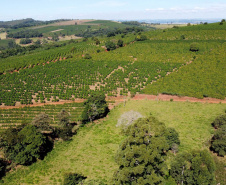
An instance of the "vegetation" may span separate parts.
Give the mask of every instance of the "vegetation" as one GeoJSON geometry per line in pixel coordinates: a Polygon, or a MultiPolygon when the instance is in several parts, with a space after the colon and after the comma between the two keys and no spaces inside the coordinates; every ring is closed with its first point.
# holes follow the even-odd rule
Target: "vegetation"
{"type": "Polygon", "coordinates": [[[27,38],[26,39],[22,39],[20,40],[20,44],[27,44],[32,43],[32,40],[27,38]]]}
{"type": "Polygon", "coordinates": [[[88,121],[92,122],[93,120],[105,117],[109,111],[107,103],[105,99],[105,95],[103,94],[95,93],[91,93],[87,100],[84,104],[84,109],[82,115],[82,121],[84,122],[88,122],[88,121]]]}
{"type": "Polygon", "coordinates": [[[10,128],[8,129],[2,134],[1,139],[1,148],[2,146],[7,160],[13,161],[13,162],[17,164],[28,165],[39,159],[43,158],[47,152],[51,149],[51,143],[48,139],[48,138],[43,135],[39,132],[38,131],[35,126],[31,125],[28,125],[24,127],[14,128],[10,128]]]}
{"type": "Polygon", "coordinates": [[[169,147],[168,146],[165,135],[166,131],[165,125],[157,120],[153,117],[142,119],[138,119],[133,125],[129,126],[126,132],[127,137],[121,144],[116,156],[116,161],[119,166],[119,170],[114,174],[114,184],[159,184],[163,183],[165,175],[167,168],[164,162],[166,158],[166,152],[169,147]]]}
{"type": "Polygon", "coordinates": [[[76,185],[83,181],[83,180],[87,178],[79,174],[73,173],[67,173],[66,175],[65,173],[64,182],[63,184],[66,185],[76,185]]]}
{"type": "Polygon", "coordinates": [[[219,155],[221,156],[225,156],[226,154],[226,114],[223,115],[219,116],[214,120],[215,121],[211,124],[218,130],[216,130],[211,142],[211,145],[210,149],[211,149],[219,155]]]}
{"type": "MultiPolygon", "coordinates": [[[[125,106],[121,104],[116,108],[111,111],[106,119],[97,124],[88,125],[79,129],[78,133],[72,137],[71,141],[62,142],[57,142],[54,148],[43,160],[22,169],[18,169],[7,174],[2,180],[7,184],[26,184],[30,183],[39,184],[63,184],[64,173],[76,173],[83,174],[83,176],[87,177],[86,182],[92,181],[101,182],[108,184],[112,184],[111,180],[114,173],[119,167],[115,162],[115,156],[120,144],[125,138],[125,136],[121,134],[121,128],[116,127],[117,122],[121,115],[129,111],[133,110],[145,116],[149,116],[150,112],[168,127],[174,128],[179,134],[180,143],[179,152],[189,152],[194,149],[196,150],[209,147],[207,141],[211,138],[214,131],[210,123],[212,123],[216,117],[223,113],[226,108],[224,104],[208,104],[184,102],[175,102],[151,101],[147,100],[139,101],[129,100],[125,106]]],[[[174,154],[169,153],[166,162],[169,167],[174,158],[174,154]]],[[[219,180],[215,183],[223,182],[225,176],[224,171],[221,167],[218,171],[221,176],[221,181],[219,180]]],[[[62,108],[61,105],[56,105],[54,109],[59,109],[58,114],[62,108]]],[[[30,109],[36,109],[36,107],[31,107],[30,109]]],[[[222,160],[220,164],[224,164],[222,160]]]]}
{"type": "Polygon", "coordinates": [[[10,38],[28,38],[37,37],[41,37],[43,36],[42,33],[41,33],[36,30],[27,30],[23,31],[24,30],[17,32],[13,33],[9,33],[7,36],[10,38]]]}
{"type": "MultiPolygon", "coordinates": [[[[80,33],[87,37],[77,41],[54,42],[46,44],[46,40],[40,40],[25,48],[19,46],[12,40],[6,44],[9,49],[1,51],[0,88],[0,106],[57,102],[61,100],[74,100],[78,98],[88,99],[84,104],[47,105],[42,107],[27,107],[9,110],[0,110],[0,120],[2,133],[0,142],[8,164],[12,162],[7,170],[18,164],[31,166],[16,167],[14,172],[7,173],[3,180],[7,184],[62,184],[66,179],[75,184],[78,179],[83,184],[143,183],[150,179],[158,184],[162,183],[171,184],[213,184],[222,183],[225,176],[222,165],[226,162],[221,156],[225,156],[225,116],[220,116],[225,110],[225,104],[205,104],[185,102],[177,102],[172,99],[168,102],[156,101],[126,101],[126,96],[140,93],[155,94],[159,93],[202,98],[209,97],[225,99],[226,95],[225,86],[225,23],[205,24],[180,28],[143,32],[142,28],[108,21],[93,21],[91,25],[75,25],[60,27],[61,31],[56,31],[56,27],[46,27],[35,29],[46,37],[50,37],[54,40],[67,35],[80,33]],[[125,96],[125,101],[119,107],[109,112],[105,96],[125,96]],[[104,117],[108,112],[108,116],[97,124],[89,123],[80,127],[79,123],[84,123],[104,117]],[[220,156],[215,155],[216,169],[211,155],[206,151],[210,148],[220,156]],[[53,150],[47,154],[52,148],[52,139],[61,138],[55,141],[53,150]],[[105,51],[106,43],[110,43],[110,47],[105,51]],[[116,163],[114,157],[117,150],[116,163]],[[216,132],[210,123],[216,128],[216,132]],[[85,180],[79,177],[87,177],[85,180]]],[[[9,34],[23,33],[22,29],[14,30],[10,28],[9,34]]],[[[0,161],[0,170],[5,171],[4,161],[0,161]]]]}
{"type": "Polygon", "coordinates": [[[60,127],[65,125],[68,123],[64,123],[63,124],[63,119],[67,122],[69,121],[66,119],[69,119],[70,124],[71,123],[75,123],[82,119],[80,117],[84,108],[82,103],[64,103],[66,104],[58,105],[49,105],[34,107],[29,107],[10,109],[0,109],[0,132],[4,131],[5,129],[10,127],[14,127],[17,125],[25,124],[29,124],[33,122],[39,117],[42,115],[46,115],[48,117],[47,122],[50,127],[55,126],[53,125],[57,123],[60,127]],[[64,114],[67,116],[67,114],[71,114],[68,118],[64,118],[63,117],[64,114]],[[60,113],[64,113],[60,118],[59,116],[60,113]]]}
{"type": "Polygon", "coordinates": [[[209,184],[211,185],[216,184],[214,175],[215,171],[215,165],[213,160],[212,157],[207,150],[202,150],[204,151],[192,151],[188,153],[182,153],[177,155],[175,159],[172,163],[170,171],[170,175],[174,178],[177,184],[187,184],[185,185],[192,184],[209,184]]]}

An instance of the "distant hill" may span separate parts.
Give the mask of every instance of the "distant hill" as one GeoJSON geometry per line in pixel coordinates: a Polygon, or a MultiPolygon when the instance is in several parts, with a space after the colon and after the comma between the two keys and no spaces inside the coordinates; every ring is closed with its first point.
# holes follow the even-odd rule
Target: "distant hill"
{"type": "Polygon", "coordinates": [[[63,21],[68,21],[68,19],[60,19],[47,21],[43,21],[35,20],[31,18],[27,18],[25,19],[17,20],[7,21],[3,22],[5,21],[0,21],[0,28],[12,28],[14,29],[28,27],[42,25],[58,22],[63,21]]]}

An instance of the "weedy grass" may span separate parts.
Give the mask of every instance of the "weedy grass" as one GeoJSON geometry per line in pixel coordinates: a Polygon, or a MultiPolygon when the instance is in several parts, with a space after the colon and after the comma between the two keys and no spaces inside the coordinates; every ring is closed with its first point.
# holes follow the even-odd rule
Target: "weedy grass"
{"type": "Polygon", "coordinates": [[[208,147],[208,142],[214,131],[210,123],[215,119],[215,117],[223,113],[226,109],[226,104],[220,104],[195,103],[187,102],[171,102],[144,100],[128,100],[125,105],[121,104],[112,110],[107,117],[98,124],[93,123],[80,128],[79,132],[73,137],[72,141],[66,142],[58,142],[52,152],[49,153],[43,161],[39,161],[31,166],[16,170],[7,174],[3,179],[5,184],[61,184],[63,180],[63,175],[68,172],[77,172],[82,174],[90,179],[102,179],[106,184],[111,184],[111,179],[114,172],[118,167],[114,160],[120,142],[126,137],[119,133],[121,129],[116,127],[117,121],[122,114],[128,111],[132,110],[140,112],[144,116],[149,116],[150,114],[156,117],[161,121],[165,123],[167,127],[174,127],[179,133],[181,144],[178,151],[189,151],[192,149],[200,149],[208,147]]]}

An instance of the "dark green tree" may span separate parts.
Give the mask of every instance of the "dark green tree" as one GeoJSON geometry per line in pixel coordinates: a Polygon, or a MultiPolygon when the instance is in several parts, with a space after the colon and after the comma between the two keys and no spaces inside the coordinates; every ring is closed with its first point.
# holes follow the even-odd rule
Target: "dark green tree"
{"type": "Polygon", "coordinates": [[[107,41],[105,45],[108,51],[115,50],[116,48],[116,47],[115,43],[111,41],[107,41]]]}
{"type": "Polygon", "coordinates": [[[103,93],[94,92],[92,93],[91,93],[87,100],[84,104],[84,110],[82,114],[82,120],[83,122],[87,122],[89,121],[91,122],[96,119],[101,118],[106,116],[109,111],[107,103],[105,99],[105,94],[103,93]]]}
{"type": "Polygon", "coordinates": [[[224,114],[219,116],[213,121],[212,126],[216,129],[214,136],[212,137],[210,149],[217,153],[219,154],[217,155],[224,156],[226,153],[226,114],[224,114]]]}
{"type": "Polygon", "coordinates": [[[221,156],[225,156],[226,154],[226,125],[224,125],[219,128],[218,128],[213,137],[211,142],[211,146],[210,149],[217,153],[221,156]]]}
{"type": "Polygon", "coordinates": [[[83,180],[87,178],[82,175],[77,173],[66,173],[64,176],[64,180],[63,185],[76,185],[83,181],[83,180]]]}
{"type": "Polygon", "coordinates": [[[74,125],[70,123],[70,115],[66,110],[62,109],[60,113],[57,115],[59,120],[59,127],[55,129],[56,137],[58,137],[64,140],[64,141],[69,140],[70,140],[73,135],[72,130],[72,129],[74,125]]]}
{"type": "Polygon", "coordinates": [[[224,115],[221,115],[215,118],[215,119],[212,124],[215,129],[217,129],[223,126],[226,126],[226,114],[222,114],[224,115]]]}
{"type": "Polygon", "coordinates": [[[116,156],[116,161],[119,166],[119,168],[115,173],[113,177],[114,184],[154,184],[162,184],[164,181],[164,177],[168,171],[165,162],[167,149],[169,148],[166,139],[165,134],[167,131],[165,125],[153,117],[148,117],[150,118],[139,119],[133,124],[129,126],[127,132],[126,130],[127,137],[121,144],[116,156]]]}
{"type": "Polygon", "coordinates": [[[197,43],[192,43],[190,46],[190,51],[195,52],[199,51],[199,47],[197,43]]]}
{"type": "Polygon", "coordinates": [[[3,177],[5,174],[6,163],[3,161],[4,160],[0,158],[0,180],[2,176],[3,177]]]}
{"type": "Polygon", "coordinates": [[[173,128],[167,128],[166,137],[166,139],[170,149],[172,149],[173,144],[181,145],[180,144],[179,135],[177,131],[173,128]]]}
{"type": "Polygon", "coordinates": [[[34,162],[39,158],[40,159],[44,157],[47,152],[51,150],[52,146],[52,143],[43,135],[39,132],[38,131],[36,127],[32,125],[28,125],[23,128],[18,129],[13,128],[7,129],[7,131],[3,133],[1,140],[1,145],[5,154],[5,156],[7,159],[12,161],[18,164],[27,165],[28,165],[34,162]]]}
{"type": "Polygon", "coordinates": [[[119,39],[117,43],[118,47],[123,47],[123,40],[119,39]]]}
{"type": "Polygon", "coordinates": [[[192,185],[190,184],[198,185],[203,184],[207,185],[211,185],[215,184],[215,179],[214,175],[215,169],[215,164],[210,153],[206,150],[202,150],[204,151],[192,151],[188,153],[186,153],[178,154],[173,162],[172,162],[170,171],[170,175],[174,178],[177,183],[177,184],[192,185]]]}

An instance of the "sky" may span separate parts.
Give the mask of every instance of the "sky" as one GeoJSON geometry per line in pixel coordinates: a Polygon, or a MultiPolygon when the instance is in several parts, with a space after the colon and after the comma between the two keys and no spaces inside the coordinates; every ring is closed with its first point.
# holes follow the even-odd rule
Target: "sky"
{"type": "Polygon", "coordinates": [[[226,18],[226,0],[0,0],[0,21],[7,21],[19,19],[30,18],[38,20],[51,20],[64,18],[65,19],[94,19],[117,20],[129,20],[152,19],[204,19],[219,18],[221,19],[226,18]]]}

